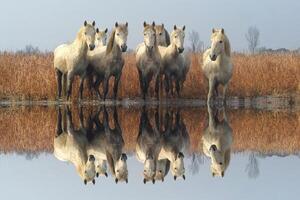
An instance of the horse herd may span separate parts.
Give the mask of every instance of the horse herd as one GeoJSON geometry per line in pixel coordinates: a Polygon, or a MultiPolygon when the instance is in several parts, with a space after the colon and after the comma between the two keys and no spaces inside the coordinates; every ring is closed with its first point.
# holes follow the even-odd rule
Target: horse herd
{"type": "MultiPolygon", "coordinates": [[[[89,112],[85,118],[81,106],[78,111],[79,119],[79,128],[74,123],[72,117],[73,111],[67,106],[64,108],[59,106],[57,121],[56,135],[54,139],[54,155],[58,160],[71,162],[74,165],[79,176],[86,185],[89,181],[95,184],[95,178],[101,176],[111,176],[117,184],[119,182],[124,182],[128,183],[129,171],[127,164],[127,155],[124,149],[125,145],[116,106],[110,108],[111,112],[105,106],[98,107],[96,111],[89,112]]],[[[141,111],[134,152],[137,160],[144,165],[141,173],[143,177],[143,183],[152,182],[153,184],[157,181],[163,181],[170,171],[175,181],[179,178],[186,179],[184,162],[186,154],[189,154],[190,140],[188,131],[181,115],[180,108],[168,108],[163,112],[161,118],[157,107],[152,110],[144,106],[141,111]]],[[[214,109],[208,105],[208,123],[204,130],[199,147],[205,156],[209,157],[211,161],[210,166],[210,170],[213,177],[217,176],[224,177],[225,172],[229,165],[232,141],[232,130],[227,120],[225,110],[223,110],[223,116],[220,120],[220,114],[222,110],[214,109]]]]}
{"type": "MultiPolygon", "coordinates": [[[[54,67],[56,72],[57,82],[58,98],[61,99],[63,95],[70,99],[72,90],[72,84],[75,76],[80,76],[79,99],[82,100],[83,86],[86,78],[88,81],[90,90],[95,91],[99,99],[106,100],[109,87],[109,79],[114,76],[113,94],[113,98],[117,99],[118,87],[124,64],[124,59],[121,54],[127,51],[128,23],[120,24],[116,22],[106,45],[107,35],[107,29],[101,31],[95,27],[95,22],[89,23],[85,21],[83,25],[78,32],[75,40],[70,44],[63,44],[57,47],[54,52],[54,67]],[[102,95],[100,91],[100,85],[102,85],[102,95]]],[[[174,25],[170,35],[163,25],[149,24],[145,22],[143,24],[144,29],[143,32],[144,41],[136,47],[136,65],[139,77],[140,88],[142,97],[145,99],[148,93],[148,89],[152,79],[155,83],[155,93],[157,98],[159,98],[159,86],[162,82],[166,95],[175,95],[175,90],[179,98],[191,63],[188,54],[184,54],[185,25],[181,28],[174,25]]],[[[207,103],[211,104],[214,98],[218,96],[218,86],[223,84],[223,100],[225,100],[225,94],[228,83],[232,75],[232,65],[230,57],[231,50],[229,41],[223,29],[213,29],[211,37],[211,47],[204,52],[203,57],[202,71],[209,83],[209,89],[207,103]]]]}

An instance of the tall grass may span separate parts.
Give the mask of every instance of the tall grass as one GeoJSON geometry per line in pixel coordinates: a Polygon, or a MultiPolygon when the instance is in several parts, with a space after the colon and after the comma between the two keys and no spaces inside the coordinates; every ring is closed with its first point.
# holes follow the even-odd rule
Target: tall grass
{"type": "MultiPolygon", "coordinates": [[[[274,112],[247,110],[228,110],[227,115],[229,119],[229,123],[233,130],[233,143],[232,150],[235,152],[247,151],[251,150],[263,153],[294,153],[300,151],[300,114],[291,112],[274,112]]],[[[49,152],[53,152],[53,140],[55,135],[56,125],[56,111],[55,107],[48,108],[36,107],[30,108],[26,107],[21,109],[1,109],[0,112],[0,152],[40,152],[44,151],[49,152]]],[[[205,108],[186,108],[181,110],[181,115],[188,131],[191,143],[190,148],[192,152],[202,152],[202,141],[201,139],[203,131],[207,124],[207,113],[205,108]]],[[[119,107],[118,110],[119,119],[122,130],[125,143],[125,151],[134,151],[139,128],[140,109],[132,108],[128,109],[119,107]]],[[[75,126],[78,126],[78,112],[77,108],[72,108],[72,113],[75,126]]],[[[84,108],[85,118],[95,108],[84,108]]],[[[154,126],[154,110],[149,110],[149,116],[154,126]]],[[[113,125],[111,109],[109,109],[110,117],[110,123],[113,125]]]]}
{"type": "MultiPolygon", "coordinates": [[[[272,54],[250,55],[235,54],[233,57],[234,70],[232,79],[229,86],[228,95],[234,96],[249,97],[260,95],[289,94],[300,92],[300,54],[272,54]]],[[[31,55],[7,53],[0,53],[0,98],[43,100],[55,100],[56,94],[56,84],[55,73],[53,67],[53,54],[35,55],[31,55]]],[[[203,75],[201,67],[202,63],[201,55],[195,54],[191,54],[191,67],[186,80],[182,94],[183,98],[188,98],[192,99],[199,98],[205,98],[207,91],[207,84],[203,75]]],[[[129,54],[125,56],[125,63],[119,87],[119,98],[135,98],[140,96],[138,75],[135,64],[135,58],[134,54],[129,54]]],[[[79,81],[77,77],[75,81],[73,89],[73,96],[76,98],[78,94],[79,81]]],[[[90,96],[90,92],[85,92],[85,98],[96,98],[90,96]]],[[[151,85],[150,94],[155,94],[151,85]]]]}

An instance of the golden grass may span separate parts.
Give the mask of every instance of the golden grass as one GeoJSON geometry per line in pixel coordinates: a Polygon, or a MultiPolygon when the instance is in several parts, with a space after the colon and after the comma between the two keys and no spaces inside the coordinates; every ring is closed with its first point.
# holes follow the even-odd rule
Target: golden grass
{"type": "MultiPolygon", "coordinates": [[[[249,150],[265,153],[294,153],[300,151],[300,114],[288,112],[274,112],[247,110],[228,110],[227,113],[230,124],[233,130],[233,151],[237,152],[249,150]]],[[[53,152],[53,143],[56,127],[56,112],[55,107],[46,108],[38,107],[33,108],[11,109],[1,109],[0,112],[0,152],[40,152],[44,151],[49,152],[53,152]]],[[[202,108],[186,108],[181,111],[183,119],[189,133],[191,144],[190,149],[194,152],[202,152],[202,140],[201,142],[202,133],[207,123],[207,116],[206,109],[202,108]]],[[[136,108],[118,108],[119,120],[122,128],[126,151],[134,151],[138,134],[140,111],[136,108]]],[[[78,119],[77,108],[72,108],[74,122],[78,127],[78,119]]],[[[154,111],[150,109],[149,115],[153,125],[154,111]]],[[[85,117],[90,112],[89,109],[84,108],[85,117]]],[[[109,109],[110,114],[110,118],[112,118],[111,109],[109,109]]],[[[112,123],[113,119],[110,119],[110,123],[112,123]]]]}
{"type": "MultiPolygon", "coordinates": [[[[234,70],[232,79],[229,86],[228,95],[233,96],[248,97],[279,94],[288,94],[300,92],[300,54],[273,54],[251,55],[234,54],[233,57],[234,70]]],[[[55,73],[53,67],[53,54],[39,55],[26,55],[7,53],[2,53],[0,56],[0,98],[42,100],[54,100],[56,96],[56,84],[55,73]]],[[[195,99],[196,98],[205,98],[207,91],[207,84],[203,76],[201,68],[201,55],[193,54],[191,56],[192,64],[185,83],[182,95],[185,98],[195,99]]],[[[125,55],[125,64],[122,75],[119,88],[119,98],[134,98],[140,96],[138,76],[135,64],[135,57],[133,54],[125,55]]],[[[79,82],[77,77],[73,90],[74,99],[77,99],[79,82]]],[[[150,95],[154,94],[152,85],[150,91],[150,95]]],[[[90,98],[88,92],[85,92],[85,97],[90,98]]]]}

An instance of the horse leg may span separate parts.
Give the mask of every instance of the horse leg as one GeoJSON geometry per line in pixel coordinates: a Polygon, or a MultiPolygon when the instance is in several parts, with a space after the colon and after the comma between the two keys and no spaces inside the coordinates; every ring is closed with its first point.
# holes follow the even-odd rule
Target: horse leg
{"type": "Polygon", "coordinates": [[[176,80],[176,88],[177,96],[180,97],[180,81],[178,80],[176,80]]]}
{"type": "Polygon", "coordinates": [[[208,106],[212,105],[213,93],[214,88],[215,86],[215,82],[214,78],[209,78],[209,90],[207,100],[207,104],[208,106]]]}
{"type": "Polygon", "coordinates": [[[56,70],[57,85],[58,95],[59,100],[61,98],[62,88],[62,77],[63,75],[61,71],[57,69],[56,70]]]}
{"type": "Polygon", "coordinates": [[[109,87],[108,89],[109,85],[109,78],[111,77],[105,77],[104,80],[103,86],[103,90],[104,96],[103,94],[103,99],[106,100],[107,95],[108,91],[109,87]]]}
{"type": "Polygon", "coordinates": [[[69,100],[72,92],[72,85],[74,78],[73,74],[72,73],[68,73],[67,78],[67,100],[69,100]]]}
{"type": "Polygon", "coordinates": [[[165,88],[166,96],[170,95],[169,94],[170,86],[170,82],[169,78],[170,80],[169,74],[165,74],[165,88]]]}
{"type": "Polygon", "coordinates": [[[115,77],[114,84],[113,93],[114,91],[113,97],[115,101],[117,97],[117,95],[119,82],[120,80],[121,74],[117,74],[115,77]]]}
{"type": "Polygon", "coordinates": [[[97,95],[97,97],[100,101],[101,99],[102,98],[99,90],[100,90],[99,86],[100,86],[102,79],[100,77],[96,77],[96,81],[93,83],[93,87],[97,95]]]}
{"type": "Polygon", "coordinates": [[[226,92],[228,85],[229,84],[225,84],[223,88],[223,98],[222,96],[223,100],[223,104],[226,104],[226,92]]]}
{"type": "Polygon", "coordinates": [[[62,116],[61,109],[59,106],[58,108],[57,123],[56,136],[55,137],[61,136],[59,135],[63,132],[62,127],[62,116]]]}
{"type": "Polygon", "coordinates": [[[83,89],[85,78],[85,76],[83,75],[80,80],[80,84],[79,91],[80,92],[79,97],[79,101],[81,101],[83,96],[83,89]]]}
{"type": "Polygon", "coordinates": [[[157,73],[154,79],[155,81],[155,92],[157,100],[159,99],[159,90],[160,78],[158,74],[157,73]]]}

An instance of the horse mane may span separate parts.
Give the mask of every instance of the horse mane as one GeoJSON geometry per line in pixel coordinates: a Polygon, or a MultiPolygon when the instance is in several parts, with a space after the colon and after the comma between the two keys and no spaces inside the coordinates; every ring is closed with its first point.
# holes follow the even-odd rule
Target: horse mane
{"type": "Polygon", "coordinates": [[[231,50],[230,43],[228,37],[224,34],[224,39],[225,53],[229,58],[231,54],[231,50]]]}
{"type": "Polygon", "coordinates": [[[108,163],[111,173],[115,176],[115,168],[114,170],[115,166],[114,161],[111,154],[107,151],[106,150],[106,155],[108,163]]]}
{"type": "Polygon", "coordinates": [[[106,55],[107,55],[112,51],[114,43],[116,29],[113,29],[113,30],[110,36],[109,41],[107,45],[106,51],[106,55]]]}
{"type": "Polygon", "coordinates": [[[169,173],[170,167],[170,162],[167,158],[165,169],[165,173],[164,176],[165,176],[169,173]]]}
{"type": "Polygon", "coordinates": [[[224,165],[225,163],[225,168],[227,168],[230,162],[231,154],[231,150],[229,147],[229,149],[225,151],[225,156],[224,154],[225,158],[224,156],[225,160],[224,158],[225,162],[224,165]]]}
{"type": "Polygon", "coordinates": [[[166,42],[167,46],[171,45],[170,44],[170,36],[167,30],[165,29],[164,28],[166,42]]]}

